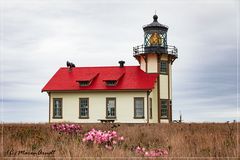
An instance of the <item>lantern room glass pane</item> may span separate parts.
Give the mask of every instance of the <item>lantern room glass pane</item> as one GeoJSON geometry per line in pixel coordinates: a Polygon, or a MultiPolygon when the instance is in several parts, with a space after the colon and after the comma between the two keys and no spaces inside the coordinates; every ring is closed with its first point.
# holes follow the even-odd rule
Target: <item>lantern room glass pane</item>
{"type": "Polygon", "coordinates": [[[150,46],[150,44],[149,40],[151,36],[151,34],[147,33],[145,33],[144,40],[144,46],[150,46]]]}
{"type": "Polygon", "coordinates": [[[154,32],[152,33],[145,33],[144,38],[144,46],[147,47],[155,46],[166,47],[167,45],[167,38],[166,33],[161,34],[161,33],[154,32]]]}

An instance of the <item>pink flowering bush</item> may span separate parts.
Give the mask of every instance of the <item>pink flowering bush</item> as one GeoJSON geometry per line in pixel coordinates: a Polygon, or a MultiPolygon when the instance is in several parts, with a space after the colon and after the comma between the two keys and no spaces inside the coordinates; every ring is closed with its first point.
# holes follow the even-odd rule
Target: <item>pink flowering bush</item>
{"type": "Polygon", "coordinates": [[[116,145],[120,142],[124,140],[124,138],[123,136],[119,136],[116,131],[104,131],[92,129],[92,130],[85,134],[83,140],[83,142],[91,142],[95,144],[102,145],[104,145],[107,149],[111,150],[115,147],[113,146],[116,145]]]}
{"type": "Polygon", "coordinates": [[[146,157],[157,157],[164,156],[168,155],[168,151],[164,149],[157,149],[147,150],[143,147],[137,146],[135,149],[135,153],[139,154],[146,157]]]}
{"type": "Polygon", "coordinates": [[[51,125],[51,128],[54,130],[59,132],[59,133],[74,134],[81,133],[82,129],[83,128],[79,125],[75,124],[55,124],[51,125]]]}

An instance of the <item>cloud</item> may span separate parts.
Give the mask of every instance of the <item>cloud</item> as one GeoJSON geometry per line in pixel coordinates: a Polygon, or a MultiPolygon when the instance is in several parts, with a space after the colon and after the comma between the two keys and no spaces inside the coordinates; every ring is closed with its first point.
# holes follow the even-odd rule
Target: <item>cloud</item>
{"type": "Polygon", "coordinates": [[[1,47],[2,51],[0,61],[2,78],[0,84],[3,92],[3,112],[5,121],[32,121],[32,112],[39,113],[36,120],[48,122],[48,99],[46,94],[41,93],[41,89],[58,69],[60,67],[64,66],[67,60],[74,62],[78,66],[92,66],[117,65],[118,60],[125,60],[127,65],[138,65],[137,61],[132,57],[132,46],[143,44],[143,33],[142,26],[151,22],[156,9],[160,22],[169,26],[168,43],[177,46],[179,50],[179,58],[173,63],[173,101],[174,119],[178,118],[178,110],[182,111],[186,121],[225,121],[234,118],[236,109],[236,89],[237,85],[236,72],[238,65],[236,60],[237,56],[236,35],[237,27],[236,14],[237,6],[235,1],[173,1],[90,1],[63,1],[5,1],[1,2],[2,15],[1,20],[1,47]]]}

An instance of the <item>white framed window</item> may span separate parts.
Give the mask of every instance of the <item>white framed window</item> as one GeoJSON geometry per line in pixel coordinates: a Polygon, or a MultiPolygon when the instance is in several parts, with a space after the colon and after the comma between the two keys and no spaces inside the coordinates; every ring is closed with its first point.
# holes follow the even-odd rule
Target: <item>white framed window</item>
{"type": "Polygon", "coordinates": [[[144,118],[144,97],[135,97],[134,100],[134,118],[137,118],[135,119],[140,118],[144,118]]]}
{"type": "Polygon", "coordinates": [[[106,118],[116,118],[116,98],[106,98],[106,118]]]}
{"type": "Polygon", "coordinates": [[[168,117],[168,107],[167,103],[168,101],[164,99],[161,99],[161,118],[163,118],[167,119],[168,117]]]}
{"type": "Polygon", "coordinates": [[[53,98],[53,118],[62,118],[62,98],[53,98]]]}
{"type": "Polygon", "coordinates": [[[89,118],[89,98],[79,98],[79,118],[89,118]]]}
{"type": "Polygon", "coordinates": [[[160,73],[163,74],[168,74],[167,71],[168,67],[166,66],[168,65],[167,61],[160,61],[160,73]]]}

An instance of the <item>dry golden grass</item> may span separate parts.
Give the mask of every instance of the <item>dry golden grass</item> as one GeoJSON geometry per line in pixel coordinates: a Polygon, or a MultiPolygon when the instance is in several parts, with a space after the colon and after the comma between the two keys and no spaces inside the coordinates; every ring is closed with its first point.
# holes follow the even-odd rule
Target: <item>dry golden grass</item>
{"type": "MultiPolygon", "coordinates": [[[[239,144],[237,144],[237,137],[240,143],[240,132],[237,128],[238,123],[227,123],[223,124],[217,123],[207,124],[149,124],[151,125],[143,124],[120,124],[120,126],[114,129],[121,135],[125,137],[125,141],[119,145],[112,151],[106,150],[105,148],[94,145],[88,145],[82,142],[83,134],[77,135],[72,135],[60,134],[57,132],[50,129],[50,124],[3,124],[3,134],[1,132],[1,138],[3,136],[3,154],[4,157],[15,157],[22,156],[22,158],[27,157],[39,157],[41,156],[25,155],[22,154],[18,155],[10,154],[10,151],[37,151],[41,150],[47,152],[55,150],[54,154],[50,155],[53,157],[42,156],[47,159],[54,159],[57,157],[120,157],[137,157],[141,158],[132,151],[133,147],[140,145],[150,149],[153,148],[163,148],[168,149],[169,153],[168,158],[181,157],[202,157],[208,159],[214,159],[222,157],[225,157],[224,159],[229,159],[227,157],[237,158],[238,154],[240,154],[239,144]]],[[[83,133],[85,133],[92,128],[104,130],[112,130],[112,124],[81,124],[83,128],[83,133]]]]}

